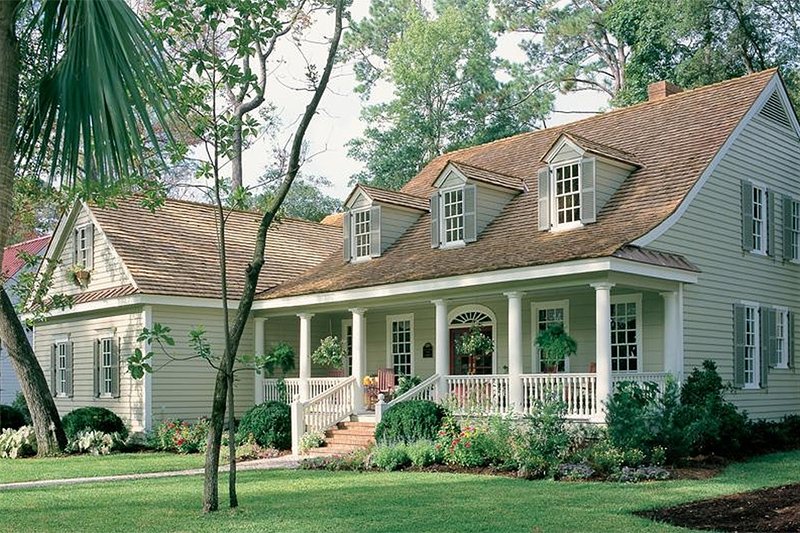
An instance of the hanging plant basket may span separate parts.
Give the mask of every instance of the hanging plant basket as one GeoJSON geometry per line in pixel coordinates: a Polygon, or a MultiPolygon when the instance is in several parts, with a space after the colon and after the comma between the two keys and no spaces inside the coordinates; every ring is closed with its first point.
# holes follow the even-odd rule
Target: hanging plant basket
{"type": "Polygon", "coordinates": [[[91,276],[91,272],[87,269],[81,265],[75,265],[69,269],[68,276],[74,284],[80,287],[84,288],[88,286],[91,276]]]}
{"type": "Polygon", "coordinates": [[[473,325],[468,332],[458,337],[456,340],[455,350],[457,355],[468,358],[468,374],[473,376],[476,372],[477,361],[494,352],[494,342],[490,337],[482,333],[478,325],[473,325]]]}
{"type": "Polygon", "coordinates": [[[311,355],[311,360],[317,365],[334,368],[341,368],[344,366],[345,348],[342,341],[337,336],[329,336],[321,340],[320,345],[311,355]]]}
{"type": "Polygon", "coordinates": [[[552,324],[538,334],[536,338],[536,344],[540,349],[542,363],[544,364],[548,372],[555,372],[563,361],[568,357],[575,354],[577,350],[577,346],[576,342],[565,330],[562,324],[552,324]]]}

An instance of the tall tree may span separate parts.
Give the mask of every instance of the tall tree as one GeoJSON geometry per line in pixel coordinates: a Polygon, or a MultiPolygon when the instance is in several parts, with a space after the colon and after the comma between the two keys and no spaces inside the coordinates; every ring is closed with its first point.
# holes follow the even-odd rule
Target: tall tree
{"type": "MultiPolygon", "coordinates": [[[[280,215],[314,221],[320,221],[326,216],[341,210],[342,202],[338,199],[324,193],[321,187],[327,187],[331,185],[330,181],[322,177],[308,176],[299,176],[287,195],[281,207],[280,215]]],[[[280,183],[269,178],[263,192],[254,199],[255,205],[267,206],[273,202],[280,183]]]]}
{"type": "Polygon", "coordinates": [[[389,83],[394,92],[391,101],[365,105],[361,119],[367,124],[363,137],[350,141],[350,155],[366,163],[366,169],[355,176],[356,180],[390,188],[399,188],[418,172],[429,160],[445,151],[490,141],[537,127],[551,108],[552,98],[548,92],[537,90],[538,80],[518,67],[495,57],[496,41],[490,30],[489,6],[487,0],[444,1],[436,3],[436,14],[429,14],[409,0],[385,0],[380,6],[383,10],[374,7],[369,18],[354,26],[355,36],[348,41],[348,57],[355,60],[355,71],[365,97],[369,98],[373,87],[380,81],[389,83]]]}
{"type": "MultiPolygon", "coordinates": [[[[135,179],[148,152],[142,137],[156,150],[160,140],[155,131],[154,120],[166,128],[168,111],[165,100],[170,81],[157,43],[123,0],[7,0],[0,3],[0,106],[0,259],[10,231],[16,176],[20,173],[39,175],[44,169],[51,176],[59,176],[63,187],[79,187],[85,193],[101,190],[108,183],[135,179]],[[26,89],[25,110],[19,108],[21,64],[20,47],[34,50],[38,69],[24,79],[37,81],[35,87],[26,89]],[[23,169],[17,166],[18,157],[24,164],[23,169]]],[[[0,292],[0,338],[6,346],[30,410],[40,455],[57,453],[65,447],[66,439],[47,381],[6,292],[3,288],[0,292]]]]}

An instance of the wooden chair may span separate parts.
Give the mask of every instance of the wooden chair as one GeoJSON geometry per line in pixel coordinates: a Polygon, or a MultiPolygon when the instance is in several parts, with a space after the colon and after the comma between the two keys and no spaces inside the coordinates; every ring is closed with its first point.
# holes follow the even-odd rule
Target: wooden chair
{"type": "Polygon", "coordinates": [[[588,373],[595,373],[597,372],[596,363],[597,362],[590,362],[588,368],[588,373]]]}
{"type": "Polygon", "coordinates": [[[391,395],[395,388],[395,373],[393,369],[385,368],[381,368],[377,370],[378,392],[391,395]]]}

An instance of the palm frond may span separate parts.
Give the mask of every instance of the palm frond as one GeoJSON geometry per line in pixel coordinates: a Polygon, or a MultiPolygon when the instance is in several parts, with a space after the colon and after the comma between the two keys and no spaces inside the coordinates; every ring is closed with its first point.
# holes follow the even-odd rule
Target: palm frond
{"type": "Polygon", "coordinates": [[[164,60],[161,47],[124,0],[37,0],[38,8],[25,32],[39,40],[39,57],[46,68],[29,109],[25,110],[20,126],[20,163],[30,172],[49,170],[51,176],[59,175],[65,184],[76,185],[82,180],[87,188],[137,176],[145,157],[153,153],[161,159],[160,143],[171,140],[168,126],[170,103],[172,91],[168,67],[164,60]]]}

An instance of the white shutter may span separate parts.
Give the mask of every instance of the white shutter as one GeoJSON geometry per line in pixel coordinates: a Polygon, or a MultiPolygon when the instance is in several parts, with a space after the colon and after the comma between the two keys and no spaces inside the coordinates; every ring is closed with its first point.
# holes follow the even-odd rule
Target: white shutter
{"type": "Polygon", "coordinates": [[[431,223],[430,227],[431,233],[431,248],[438,248],[440,245],[440,233],[439,226],[440,222],[439,217],[439,202],[440,194],[438,190],[430,196],[430,207],[431,223]]]}
{"type": "Polygon", "coordinates": [[[349,211],[345,211],[343,218],[343,251],[345,263],[351,261],[351,214],[349,211]]]}
{"type": "Polygon", "coordinates": [[[374,206],[370,208],[370,257],[376,257],[380,256],[382,251],[381,232],[381,206],[374,206]]]}
{"type": "Polygon", "coordinates": [[[581,209],[581,222],[585,224],[596,222],[596,162],[595,158],[586,158],[581,161],[581,189],[580,193],[581,209]]]}
{"type": "Polygon", "coordinates": [[[549,230],[551,225],[550,220],[550,171],[549,166],[538,170],[538,230],[549,230]]]}
{"type": "Polygon", "coordinates": [[[85,233],[86,231],[87,253],[87,258],[85,268],[89,270],[93,269],[94,249],[94,227],[91,223],[86,226],[85,233]]]}
{"type": "Polygon", "coordinates": [[[468,243],[473,242],[477,239],[477,189],[475,185],[471,184],[467,184],[464,188],[463,195],[463,207],[464,229],[464,241],[468,243]]]}

